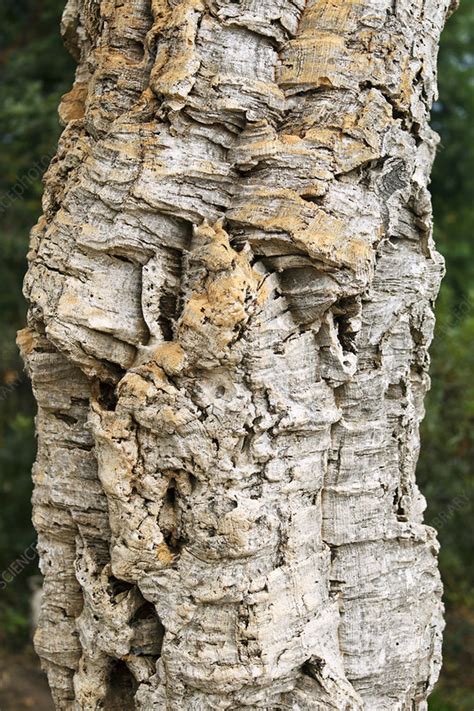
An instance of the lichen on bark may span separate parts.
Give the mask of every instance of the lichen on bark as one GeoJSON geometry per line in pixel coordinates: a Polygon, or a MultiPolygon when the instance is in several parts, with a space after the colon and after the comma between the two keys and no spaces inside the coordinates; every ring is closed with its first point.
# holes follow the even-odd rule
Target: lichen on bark
{"type": "Polygon", "coordinates": [[[38,454],[34,469],[34,516],[44,582],[43,605],[35,641],[58,709],[364,709],[368,711],[422,710],[439,671],[442,618],[435,532],[423,524],[424,501],[414,482],[435,300],[444,265],[432,242],[428,181],[437,139],[427,124],[436,88],[436,50],[449,3],[444,0],[151,0],[69,0],[63,16],[63,35],[78,64],[75,84],[59,108],[65,129],[45,180],[44,213],[32,233],[25,290],[29,305],[28,327],[18,335],[38,404],[38,454]]]}

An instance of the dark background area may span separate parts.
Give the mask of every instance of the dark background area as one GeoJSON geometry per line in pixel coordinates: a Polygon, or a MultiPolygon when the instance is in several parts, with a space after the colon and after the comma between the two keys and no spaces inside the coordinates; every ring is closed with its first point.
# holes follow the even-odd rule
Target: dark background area
{"type": "MultiPolygon", "coordinates": [[[[8,670],[9,681],[17,690],[16,695],[2,697],[0,678],[0,705],[4,711],[14,711],[35,706],[37,710],[49,708],[40,676],[35,683],[30,637],[31,595],[38,582],[38,569],[30,547],[36,538],[30,522],[31,466],[34,456],[34,401],[15,346],[15,332],[25,324],[25,304],[21,292],[29,230],[40,213],[41,176],[54,152],[59,132],[56,109],[60,96],[70,89],[74,67],[59,38],[59,20],[66,0],[2,0],[0,15],[0,493],[0,664],[8,670]],[[20,669],[30,669],[27,696],[19,697],[20,669]]],[[[474,344],[474,211],[472,205],[474,189],[474,0],[465,0],[448,23],[442,41],[439,63],[440,100],[433,109],[432,126],[442,136],[432,180],[436,242],[447,261],[447,272],[438,302],[436,338],[432,348],[432,388],[426,402],[427,414],[422,431],[422,450],[418,468],[418,481],[428,501],[425,521],[438,529],[441,545],[440,564],[445,587],[446,621],[443,673],[429,704],[430,711],[472,711],[474,707],[474,570],[471,560],[473,539],[472,510],[474,443],[474,382],[472,349],[474,344]]]]}

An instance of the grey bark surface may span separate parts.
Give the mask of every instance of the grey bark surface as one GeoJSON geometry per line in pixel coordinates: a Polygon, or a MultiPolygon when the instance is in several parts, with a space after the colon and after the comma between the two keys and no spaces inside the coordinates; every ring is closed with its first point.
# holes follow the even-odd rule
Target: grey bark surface
{"type": "Polygon", "coordinates": [[[435,300],[444,266],[431,238],[431,208],[427,185],[437,140],[427,122],[436,87],[436,51],[449,3],[444,0],[92,0],[68,0],[63,19],[63,35],[78,64],[75,85],[59,107],[65,128],[45,181],[44,213],[32,233],[25,290],[30,305],[28,327],[18,335],[38,404],[33,510],[45,587],[35,646],[47,671],[57,709],[166,709],[423,710],[439,671],[443,621],[435,531],[423,524],[424,501],[414,482],[435,300]]]}

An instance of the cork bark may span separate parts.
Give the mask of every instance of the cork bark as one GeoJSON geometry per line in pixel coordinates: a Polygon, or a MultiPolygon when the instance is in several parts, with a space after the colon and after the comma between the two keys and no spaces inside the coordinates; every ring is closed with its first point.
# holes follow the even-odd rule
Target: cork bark
{"type": "Polygon", "coordinates": [[[414,482],[435,300],[444,265],[432,242],[428,180],[437,141],[427,122],[436,87],[436,51],[450,0],[68,0],[61,26],[66,43],[77,60],[76,81],[59,108],[65,130],[45,179],[44,212],[32,234],[25,290],[29,305],[28,327],[18,335],[38,404],[33,510],[45,585],[36,643],[58,710],[155,710],[260,709],[400,711],[422,710],[440,669],[442,611],[435,531],[423,524],[424,500],[414,482]]]}

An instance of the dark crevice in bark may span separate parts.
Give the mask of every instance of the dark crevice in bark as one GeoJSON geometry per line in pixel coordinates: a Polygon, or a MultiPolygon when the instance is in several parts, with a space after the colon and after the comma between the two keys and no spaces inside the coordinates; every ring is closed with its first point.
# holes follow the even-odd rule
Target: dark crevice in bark
{"type": "Polygon", "coordinates": [[[105,698],[103,707],[104,711],[130,711],[135,708],[134,702],[134,698],[138,685],[133,675],[127,666],[126,662],[121,660],[114,660],[111,665],[108,681],[108,690],[105,698]]]}
{"type": "Polygon", "coordinates": [[[107,591],[112,599],[124,592],[131,590],[134,586],[133,584],[119,579],[112,575],[109,578],[109,583],[107,591]]]}
{"type": "Polygon", "coordinates": [[[164,539],[168,548],[174,555],[178,555],[185,541],[180,537],[179,525],[181,515],[180,508],[180,496],[175,478],[171,477],[163,500],[162,506],[158,520],[164,539]]]}
{"type": "Polygon", "coordinates": [[[116,387],[113,383],[99,381],[98,386],[98,402],[105,410],[112,411],[116,409],[118,398],[116,391],[116,387]]]}
{"type": "Polygon", "coordinates": [[[57,413],[53,413],[56,418],[66,424],[71,426],[77,424],[78,420],[78,419],[72,416],[65,413],[59,412],[55,412],[57,413]]]}
{"type": "Polygon", "coordinates": [[[178,298],[177,294],[171,292],[169,293],[164,293],[159,300],[159,313],[158,322],[165,340],[170,341],[174,339],[174,327],[176,322],[177,316],[178,298]]]}
{"type": "Polygon", "coordinates": [[[380,92],[384,98],[390,105],[392,109],[392,116],[395,120],[400,119],[405,129],[410,132],[413,124],[411,120],[411,115],[409,111],[401,109],[397,101],[396,97],[394,97],[386,86],[375,83],[369,80],[367,80],[360,83],[359,86],[360,90],[363,91],[374,89],[380,92]]]}

